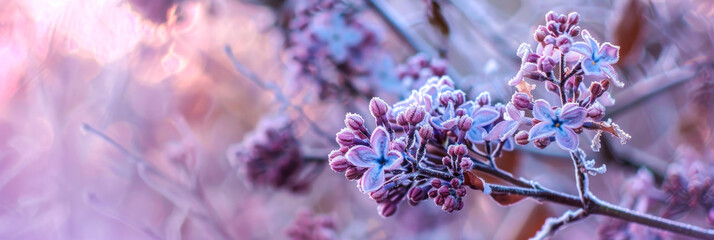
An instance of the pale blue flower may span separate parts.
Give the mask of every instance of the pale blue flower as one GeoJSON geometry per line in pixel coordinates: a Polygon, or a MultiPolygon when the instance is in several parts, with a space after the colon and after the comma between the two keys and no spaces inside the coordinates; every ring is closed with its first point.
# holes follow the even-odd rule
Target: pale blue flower
{"type": "Polygon", "coordinates": [[[615,46],[608,42],[606,42],[601,45],[595,40],[591,36],[587,30],[583,30],[582,34],[583,38],[587,42],[575,42],[570,49],[583,55],[582,61],[581,65],[585,75],[605,75],[611,78],[614,84],[619,87],[623,87],[625,84],[618,80],[617,73],[611,65],[617,62],[619,58],[619,46],[615,46]]]}
{"type": "Polygon", "coordinates": [[[385,171],[394,169],[400,166],[402,159],[400,153],[396,151],[390,150],[390,139],[389,134],[385,128],[380,126],[373,131],[370,141],[370,147],[359,145],[351,148],[345,155],[348,161],[352,164],[358,167],[367,168],[360,180],[360,185],[364,192],[371,192],[380,188],[385,183],[385,171]]]}
{"type": "Polygon", "coordinates": [[[569,103],[564,106],[553,111],[551,106],[544,100],[540,99],[535,102],[533,110],[533,114],[535,118],[541,121],[541,122],[533,126],[529,132],[529,136],[528,140],[531,141],[555,135],[556,141],[561,148],[571,151],[575,151],[578,146],[578,137],[573,129],[581,127],[583,125],[586,115],[586,110],[574,103],[569,103]]]}
{"type": "Polygon", "coordinates": [[[486,106],[476,108],[471,115],[473,121],[472,125],[470,129],[466,134],[467,139],[474,143],[484,143],[484,137],[488,131],[486,128],[499,118],[500,114],[496,109],[490,106],[486,105],[486,106]]]}

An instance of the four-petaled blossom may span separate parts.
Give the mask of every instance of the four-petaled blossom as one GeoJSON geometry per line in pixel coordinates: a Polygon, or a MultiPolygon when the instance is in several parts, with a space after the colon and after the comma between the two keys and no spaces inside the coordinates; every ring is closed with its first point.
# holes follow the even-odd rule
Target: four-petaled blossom
{"type": "Polygon", "coordinates": [[[325,25],[317,26],[315,30],[316,37],[321,41],[327,44],[329,49],[329,53],[335,62],[342,63],[347,59],[349,49],[359,44],[363,40],[364,36],[356,29],[347,25],[344,17],[340,14],[335,13],[329,16],[329,20],[325,25]]]}
{"type": "Polygon", "coordinates": [[[460,118],[455,115],[455,112],[453,102],[449,101],[448,105],[444,112],[442,116],[434,117],[430,118],[430,121],[434,127],[435,127],[442,130],[452,130],[456,125],[459,119],[460,118]]]}
{"type": "Polygon", "coordinates": [[[581,127],[583,125],[586,115],[586,110],[574,103],[569,103],[553,111],[549,103],[544,100],[540,99],[535,102],[533,112],[534,117],[542,122],[533,126],[529,133],[529,141],[531,141],[555,135],[556,141],[561,148],[572,151],[576,150],[578,146],[578,136],[573,129],[581,127]]]}
{"type": "Polygon", "coordinates": [[[364,192],[371,192],[380,188],[385,183],[385,171],[394,169],[400,166],[402,159],[400,153],[396,151],[390,151],[390,138],[386,129],[380,126],[373,131],[370,141],[371,147],[361,145],[353,147],[346,153],[346,157],[349,162],[356,166],[368,169],[360,180],[360,184],[364,192]]]}
{"type": "Polygon", "coordinates": [[[513,103],[508,103],[506,107],[506,114],[504,114],[504,120],[496,124],[493,128],[487,135],[484,139],[491,141],[495,140],[502,141],[506,140],[514,134],[518,128],[522,119],[524,118],[524,112],[518,110],[513,103]]]}
{"type": "Polygon", "coordinates": [[[472,125],[470,129],[466,134],[466,138],[475,143],[484,143],[484,136],[488,131],[484,128],[491,124],[499,118],[500,114],[497,110],[492,107],[488,106],[483,106],[473,111],[472,117],[473,121],[472,125]]]}
{"type": "Polygon", "coordinates": [[[606,75],[611,78],[614,84],[619,87],[623,87],[625,84],[618,80],[617,73],[611,65],[617,62],[619,58],[619,46],[615,46],[608,42],[606,42],[600,45],[597,41],[593,39],[587,30],[583,30],[582,34],[583,38],[588,43],[582,42],[577,42],[572,45],[571,49],[583,55],[582,66],[585,75],[606,75]]]}

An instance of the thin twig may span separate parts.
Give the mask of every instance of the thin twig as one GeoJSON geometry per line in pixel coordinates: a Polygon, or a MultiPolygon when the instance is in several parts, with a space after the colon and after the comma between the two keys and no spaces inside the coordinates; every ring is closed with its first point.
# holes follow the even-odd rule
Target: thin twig
{"type": "Polygon", "coordinates": [[[567,224],[583,219],[589,215],[584,209],[579,209],[574,211],[569,210],[564,213],[561,217],[557,218],[548,218],[544,224],[539,232],[537,232],[535,236],[530,239],[533,240],[541,240],[553,235],[556,231],[567,224]]]}

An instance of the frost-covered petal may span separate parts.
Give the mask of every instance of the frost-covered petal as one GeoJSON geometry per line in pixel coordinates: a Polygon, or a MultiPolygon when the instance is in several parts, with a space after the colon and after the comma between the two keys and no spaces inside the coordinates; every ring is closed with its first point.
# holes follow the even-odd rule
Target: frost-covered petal
{"type": "Polygon", "coordinates": [[[401,155],[402,154],[397,151],[390,151],[385,157],[386,162],[384,166],[385,171],[386,170],[391,170],[396,168],[400,166],[402,162],[403,159],[401,155]]]}
{"type": "Polygon", "coordinates": [[[560,147],[567,150],[574,151],[577,149],[578,145],[578,137],[576,133],[571,129],[563,127],[557,129],[555,136],[556,137],[556,141],[560,147]]]}
{"type": "Polygon", "coordinates": [[[505,119],[509,119],[517,121],[521,121],[521,120],[523,117],[523,112],[518,110],[515,106],[514,104],[509,102],[506,107],[507,118],[505,119]]]}
{"type": "Polygon", "coordinates": [[[604,43],[603,43],[598,52],[598,62],[602,62],[610,64],[613,64],[617,62],[619,58],[619,51],[620,47],[619,46],[615,46],[609,43],[610,42],[606,42],[604,43]]]}
{"type": "Polygon", "coordinates": [[[373,149],[369,147],[360,145],[353,147],[344,155],[350,163],[356,166],[361,167],[370,168],[378,165],[377,160],[381,157],[376,153],[375,153],[373,149]]]}
{"type": "Polygon", "coordinates": [[[373,150],[378,157],[385,156],[386,156],[387,152],[388,152],[390,139],[387,131],[383,126],[382,128],[381,126],[376,128],[372,134],[370,141],[371,146],[373,150]]]}
{"type": "Polygon", "coordinates": [[[541,121],[548,123],[552,123],[555,118],[555,114],[552,109],[552,108],[548,102],[542,99],[539,99],[535,101],[533,109],[533,113],[535,118],[541,121]]]}
{"type": "Polygon", "coordinates": [[[562,108],[559,119],[562,125],[569,128],[576,128],[581,127],[587,115],[587,111],[585,108],[581,107],[574,103],[568,103],[562,108]]]}
{"type": "Polygon", "coordinates": [[[487,131],[483,128],[476,126],[472,126],[472,127],[466,134],[466,138],[472,142],[477,143],[483,143],[484,141],[483,136],[486,132],[487,131]]]}
{"type": "Polygon", "coordinates": [[[360,183],[364,192],[370,192],[374,191],[378,189],[383,185],[385,181],[384,172],[381,167],[373,167],[375,168],[370,168],[365,172],[360,180],[360,183]]]}
{"type": "Polygon", "coordinates": [[[489,106],[485,106],[478,109],[474,112],[472,116],[473,122],[473,126],[481,127],[492,123],[500,116],[500,112],[495,109],[489,106]]]}
{"type": "Polygon", "coordinates": [[[619,80],[617,73],[613,67],[611,65],[607,64],[602,64],[605,65],[601,67],[602,71],[604,71],[607,76],[609,76],[612,81],[613,84],[618,87],[624,87],[624,83],[619,80]]]}
{"type": "Polygon", "coordinates": [[[529,136],[528,140],[531,141],[535,139],[538,139],[551,136],[556,132],[557,128],[554,127],[552,123],[544,122],[540,122],[532,127],[529,132],[529,136]]]}
{"type": "MultiPolygon", "coordinates": [[[[598,45],[599,46],[598,42],[593,38],[591,36],[588,30],[583,30],[582,32],[582,36],[584,40],[588,43],[591,49],[591,53],[595,54],[593,53],[599,49],[598,45]]],[[[591,55],[590,57],[592,58],[596,57],[591,55]]]]}
{"type": "Polygon", "coordinates": [[[504,143],[503,147],[502,148],[503,150],[510,151],[514,150],[515,145],[515,141],[513,137],[509,137],[504,143]]]}
{"type": "Polygon", "coordinates": [[[584,58],[581,64],[585,75],[602,75],[603,73],[602,68],[601,70],[601,65],[599,64],[591,58],[584,58]]]}
{"type": "Polygon", "coordinates": [[[572,44],[570,50],[581,54],[586,58],[591,58],[593,54],[593,50],[591,49],[590,45],[584,42],[576,42],[572,44]]]}
{"type": "Polygon", "coordinates": [[[521,70],[519,70],[516,76],[508,81],[508,84],[511,86],[515,86],[519,84],[523,81],[523,71],[521,70]]]}
{"type": "Polygon", "coordinates": [[[484,138],[484,139],[489,141],[496,140],[502,141],[513,135],[517,129],[519,125],[519,121],[510,120],[506,120],[508,121],[503,121],[496,124],[484,138]]]}

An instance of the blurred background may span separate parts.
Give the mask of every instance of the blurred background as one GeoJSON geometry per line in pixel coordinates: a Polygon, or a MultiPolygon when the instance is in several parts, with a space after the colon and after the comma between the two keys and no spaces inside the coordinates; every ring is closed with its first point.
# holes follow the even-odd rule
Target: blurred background
{"type": "MultiPolygon", "coordinates": [[[[625,146],[612,137],[603,139],[603,151],[589,155],[608,166],[607,174],[591,178],[594,193],[608,202],[623,203],[623,183],[645,168],[657,188],[684,151],[693,152],[710,173],[713,168],[711,133],[714,82],[710,73],[714,57],[714,2],[707,0],[611,0],[529,1],[525,0],[455,1],[372,0],[350,2],[354,17],[373,39],[366,62],[379,62],[378,66],[357,66],[385,76],[367,80],[369,92],[357,83],[348,87],[365,96],[344,97],[343,92],[331,93],[294,72],[300,49],[300,18],[312,1],[262,0],[0,0],[0,230],[0,239],[290,239],[291,228],[319,223],[326,236],[342,239],[523,239],[534,235],[547,217],[560,216],[567,207],[528,200],[504,208],[477,191],[468,195],[464,211],[448,214],[429,202],[413,207],[403,203],[396,215],[386,219],[377,215],[376,204],[338,173],[331,171],[325,160],[334,146],[334,134],[342,128],[345,112],[362,113],[369,122],[366,96],[378,96],[392,104],[407,90],[396,67],[415,55],[448,61],[448,74],[472,98],[482,91],[489,91],[496,102],[507,102],[515,90],[505,83],[515,75],[521,63],[516,51],[521,42],[533,44],[533,30],[544,23],[547,11],[581,13],[581,25],[599,40],[621,46],[619,63],[615,66],[626,87],[612,91],[616,102],[606,113],[633,137],[625,146]],[[288,143],[303,159],[286,167],[303,169],[291,182],[262,186],[246,164],[236,159],[250,144],[266,140],[260,131],[289,121],[288,143]],[[235,55],[232,60],[225,47],[235,55]]],[[[559,191],[575,193],[571,162],[561,149],[552,146],[541,152],[525,146],[507,154],[498,166],[559,191]]],[[[592,217],[560,231],[554,239],[595,239],[606,217],[592,217]]],[[[684,215],[680,220],[709,228],[704,209],[684,215]]],[[[326,65],[326,71],[343,71],[344,64],[326,65]]]]}

